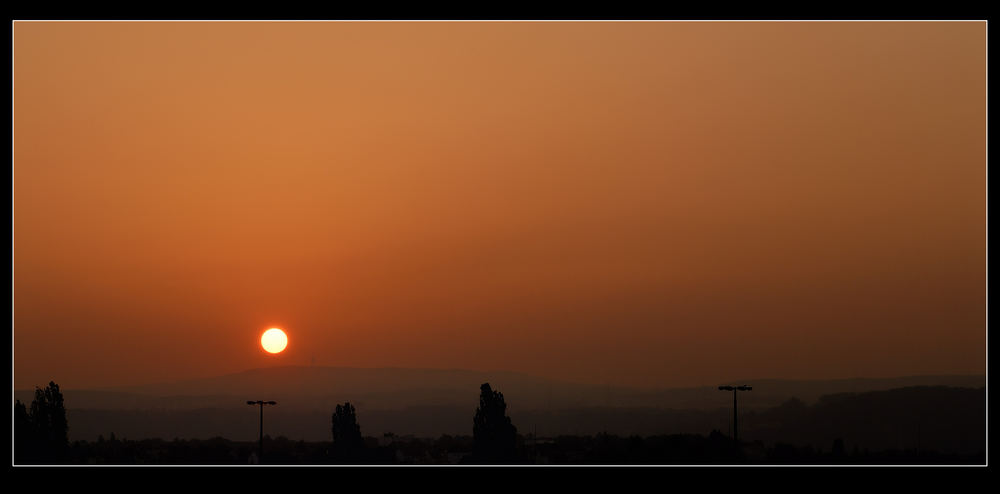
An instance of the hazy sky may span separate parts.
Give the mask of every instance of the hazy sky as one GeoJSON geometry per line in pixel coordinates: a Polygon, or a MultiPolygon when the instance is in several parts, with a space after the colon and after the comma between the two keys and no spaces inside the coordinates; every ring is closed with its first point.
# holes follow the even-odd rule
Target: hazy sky
{"type": "Polygon", "coordinates": [[[55,382],[68,389],[196,378],[274,365],[504,369],[578,381],[661,386],[715,384],[750,378],[836,378],[986,372],[986,22],[838,23],[469,23],[179,23],[17,22],[13,24],[13,333],[15,388],[55,382]],[[271,325],[287,329],[289,349],[275,357],[263,353],[258,338],[271,325]]]}

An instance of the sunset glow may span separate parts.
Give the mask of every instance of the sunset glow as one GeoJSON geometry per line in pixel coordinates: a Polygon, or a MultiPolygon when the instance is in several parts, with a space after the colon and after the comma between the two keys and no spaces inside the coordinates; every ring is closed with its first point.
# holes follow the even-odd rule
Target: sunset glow
{"type": "Polygon", "coordinates": [[[294,329],[295,344],[281,359],[291,365],[509,370],[555,379],[635,386],[690,386],[742,378],[826,379],[984,373],[986,368],[986,27],[984,22],[15,22],[13,28],[12,313],[14,386],[29,389],[53,379],[70,388],[190,379],[252,369],[262,363],[255,336],[270,323],[294,329]]]}
{"type": "Polygon", "coordinates": [[[987,441],[987,21],[436,20],[130,20],[13,20],[12,28],[12,465],[402,466],[799,466],[985,465],[987,441]]]}

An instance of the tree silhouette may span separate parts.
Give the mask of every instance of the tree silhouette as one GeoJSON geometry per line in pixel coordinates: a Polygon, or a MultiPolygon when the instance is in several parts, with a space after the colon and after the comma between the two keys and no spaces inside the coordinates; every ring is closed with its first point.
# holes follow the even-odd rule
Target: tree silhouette
{"type": "Polygon", "coordinates": [[[19,400],[14,405],[15,460],[27,462],[60,462],[66,459],[68,451],[68,426],[63,397],[57,384],[51,381],[45,389],[36,388],[34,398],[28,410],[19,400]]]}
{"type": "Polygon", "coordinates": [[[36,440],[34,432],[34,427],[25,405],[18,400],[15,404],[14,409],[14,440],[15,444],[14,457],[15,462],[33,461],[35,458],[36,440]]]}
{"type": "Polygon", "coordinates": [[[355,409],[348,401],[343,405],[337,405],[332,418],[333,456],[337,459],[343,461],[358,461],[364,449],[364,443],[357,420],[355,409]]]}
{"type": "Polygon", "coordinates": [[[489,383],[481,384],[480,404],[474,417],[473,432],[473,458],[475,462],[506,463],[514,461],[516,456],[516,428],[506,414],[506,404],[502,393],[491,389],[489,383]]]}

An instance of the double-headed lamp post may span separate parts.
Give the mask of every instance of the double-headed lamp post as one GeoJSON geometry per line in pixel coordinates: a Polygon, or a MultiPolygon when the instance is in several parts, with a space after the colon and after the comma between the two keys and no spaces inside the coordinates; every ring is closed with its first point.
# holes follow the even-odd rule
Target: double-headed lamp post
{"type": "Polygon", "coordinates": [[[249,405],[259,405],[260,409],[260,427],[259,450],[259,455],[258,462],[262,464],[263,438],[263,405],[276,405],[276,401],[268,401],[258,400],[256,401],[247,401],[246,403],[249,405]]]}
{"type": "Polygon", "coordinates": [[[734,414],[733,421],[733,436],[734,442],[738,447],[738,443],[737,402],[737,391],[751,391],[753,387],[745,385],[739,386],[719,386],[718,389],[725,391],[733,391],[734,414]]]}

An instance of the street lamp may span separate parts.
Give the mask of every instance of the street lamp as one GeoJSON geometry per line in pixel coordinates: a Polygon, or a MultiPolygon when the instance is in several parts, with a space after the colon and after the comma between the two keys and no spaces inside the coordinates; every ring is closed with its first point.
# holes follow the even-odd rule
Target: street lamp
{"type": "Polygon", "coordinates": [[[733,391],[734,414],[733,421],[733,436],[734,442],[738,447],[738,443],[737,402],[737,391],[751,391],[753,387],[745,385],[739,386],[719,386],[718,389],[725,391],[733,391]]]}
{"type": "Polygon", "coordinates": [[[276,401],[266,401],[260,400],[254,401],[250,400],[245,403],[252,406],[255,405],[259,405],[260,409],[260,428],[259,451],[259,457],[258,462],[262,464],[263,448],[263,405],[276,405],[276,401]]]}

